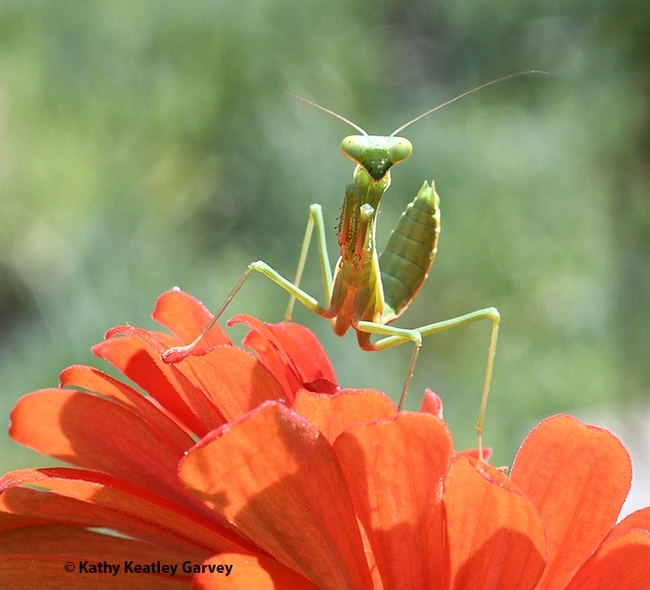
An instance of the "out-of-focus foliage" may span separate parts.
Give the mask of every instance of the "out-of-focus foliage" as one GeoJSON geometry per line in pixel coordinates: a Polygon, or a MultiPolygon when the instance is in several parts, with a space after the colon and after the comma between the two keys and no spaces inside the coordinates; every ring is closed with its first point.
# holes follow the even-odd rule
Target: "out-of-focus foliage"
{"type": "MultiPolygon", "coordinates": [[[[393,170],[393,184],[381,205],[380,245],[425,178],[434,178],[441,200],[443,226],[437,259],[425,289],[397,325],[418,326],[494,304],[503,317],[485,439],[496,448],[496,463],[508,463],[524,433],[540,417],[563,410],[578,413],[591,406],[625,407],[647,400],[650,386],[650,205],[648,84],[650,80],[650,11],[642,0],[623,2],[488,2],[238,0],[61,2],[36,1],[0,3],[0,412],[5,417],[20,394],[56,384],[58,371],[73,362],[95,363],[88,349],[112,325],[126,322],[151,326],[148,316],[158,294],[176,284],[216,309],[249,262],[260,257],[287,276],[293,275],[310,202],[323,203],[334,259],[334,228],[345,184],[351,181],[353,165],[339,153],[339,141],[351,131],[340,122],[283,94],[283,90],[310,98],[350,118],[371,133],[388,133],[410,118],[474,86],[512,72],[536,68],[551,74],[516,78],[470,96],[416,124],[404,133],[415,145],[413,158],[393,170]]],[[[440,394],[459,446],[472,446],[490,327],[475,325],[426,339],[408,401],[415,408],[426,385],[440,394]]],[[[299,308],[295,315],[321,337],[344,386],[376,387],[396,396],[402,388],[410,349],[371,354],[360,352],[352,335],[339,341],[326,322],[299,308]]],[[[249,312],[269,321],[280,321],[287,297],[262,277],[254,277],[232,304],[232,313],[249,312]]],[[[6,440],[2,470],[38,461],[6,440]]],[[[322,297],[315,257],[303,284],[307,290],[322,297]]]]}

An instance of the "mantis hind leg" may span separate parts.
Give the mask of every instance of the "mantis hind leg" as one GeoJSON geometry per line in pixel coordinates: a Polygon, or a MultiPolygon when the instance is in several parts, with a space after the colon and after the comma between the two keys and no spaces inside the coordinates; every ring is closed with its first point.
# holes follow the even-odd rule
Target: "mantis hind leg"
{"type": "Polygon", "coordinates": [[[479,415],[476,427],[478,442],[479,457],[483,457],[482,435],[494,363],[500,319],[500,314],[496,308],[490,307],[447,320],[431,324],[415,329],[403,329],[371,322],[361,321],[355,326],[358,331],[360,343],[368,350],[383,350],[409,342],[414,344],[407,375],[397,408],[402,409],[412,378],[419,351],[423,337],[459,326],[483,320],[490,320],[492,324],[485,375],[483,385],[479,415]],[[386,336],[371,344],[369,336],[364,338],[363,334],[374,334],[386,336]]]}

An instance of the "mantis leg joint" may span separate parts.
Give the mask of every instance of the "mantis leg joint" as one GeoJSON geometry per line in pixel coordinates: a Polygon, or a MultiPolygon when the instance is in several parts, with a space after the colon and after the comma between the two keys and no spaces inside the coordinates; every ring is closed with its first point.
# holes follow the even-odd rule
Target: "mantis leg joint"
{"type": "Polygon", "coordinates": [[[497,308],[493,307],[491,307],[486,309],[486,312],[489,317],[496,323],[500,323],[500,319],[501,319],[500,313],[497,308]]]}
{"type": "Polygon", "coordinates": [[[260,260],[250,263],[248,266],[249,271],[259,271],[263,269],[270,269],[270,267],[264,262],[260,260]]]}

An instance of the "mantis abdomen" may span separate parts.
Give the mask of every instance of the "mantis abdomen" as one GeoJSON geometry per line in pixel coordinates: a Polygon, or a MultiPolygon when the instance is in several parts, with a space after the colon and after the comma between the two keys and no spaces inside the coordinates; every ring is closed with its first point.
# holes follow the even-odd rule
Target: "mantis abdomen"
{"type": "Polygon", "coordinates": [[[383,314],[386,322],[394,320],[403,313],[422,287],[427,277],[435,256],[440,226],[439,198],[432,182],[430,186],[426,180],[414,200],[409,204],[400,218],[397,226],[390,236],[385,249],[379,258],[382,285],[384,293],[385,306],[383,314]]]}

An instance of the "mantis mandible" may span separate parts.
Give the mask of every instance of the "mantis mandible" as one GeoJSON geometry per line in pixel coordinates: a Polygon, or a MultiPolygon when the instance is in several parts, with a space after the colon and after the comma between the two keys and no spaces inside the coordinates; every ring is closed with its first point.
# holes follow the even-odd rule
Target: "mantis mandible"
{"type": "Polygon", "coordinates": [[[339,260],[332,275],[326,244],[326,237],[321,205],[311,205],[295,278],[291,282],[261,260],[251,263],[199,337],[190,345],[167,350],[165,357],[193,348],[218,320],[228,305],[253,272],[260,272],[289,293],[290,297],[284,321],[290,321],[296,300],[321,317],[330,319],[335,333],[341,337],[352,327],[356,332],[359,345],[365,351],[379,351],[410,342],[413,348],[407,374],[397,408],[402,409],[413,375],[423,337],[445,330],[483,320],[491,321],[491,331],[477,427],[479,457],[482,457],[482,434],[495,356],[500,317],[497,308],[490,307],[410,330],[387,325],[401,316],[415,298],[426,281],[436,253],[440,226],[439,197],[432,182],[424,182],[415,198],[407,207],[389,238],[385,249],[379,256],[375,245],[376,221],[380,201],[391,182],[390,167],[404,161],[411,155],[413,148],[410,141],[397,135],[407,127],[434,112],[478,90],[516,76],[532,73],[546,73],[533,70],[508,75],[472,89],[418,116],[398,128],[389,136],[371,136],[354,123],[332,111],[305,99],[293,96],[335,117],[356,129],[361,134],[344,137],[341,147],[344,155],[356,163],[353,183],[347,186],[338,226],[339,260]],[[299,287],[314,229],[325,295],[324,305],[299,287]],[[382,337],[372,342],[371,335],[382,337]]]}

